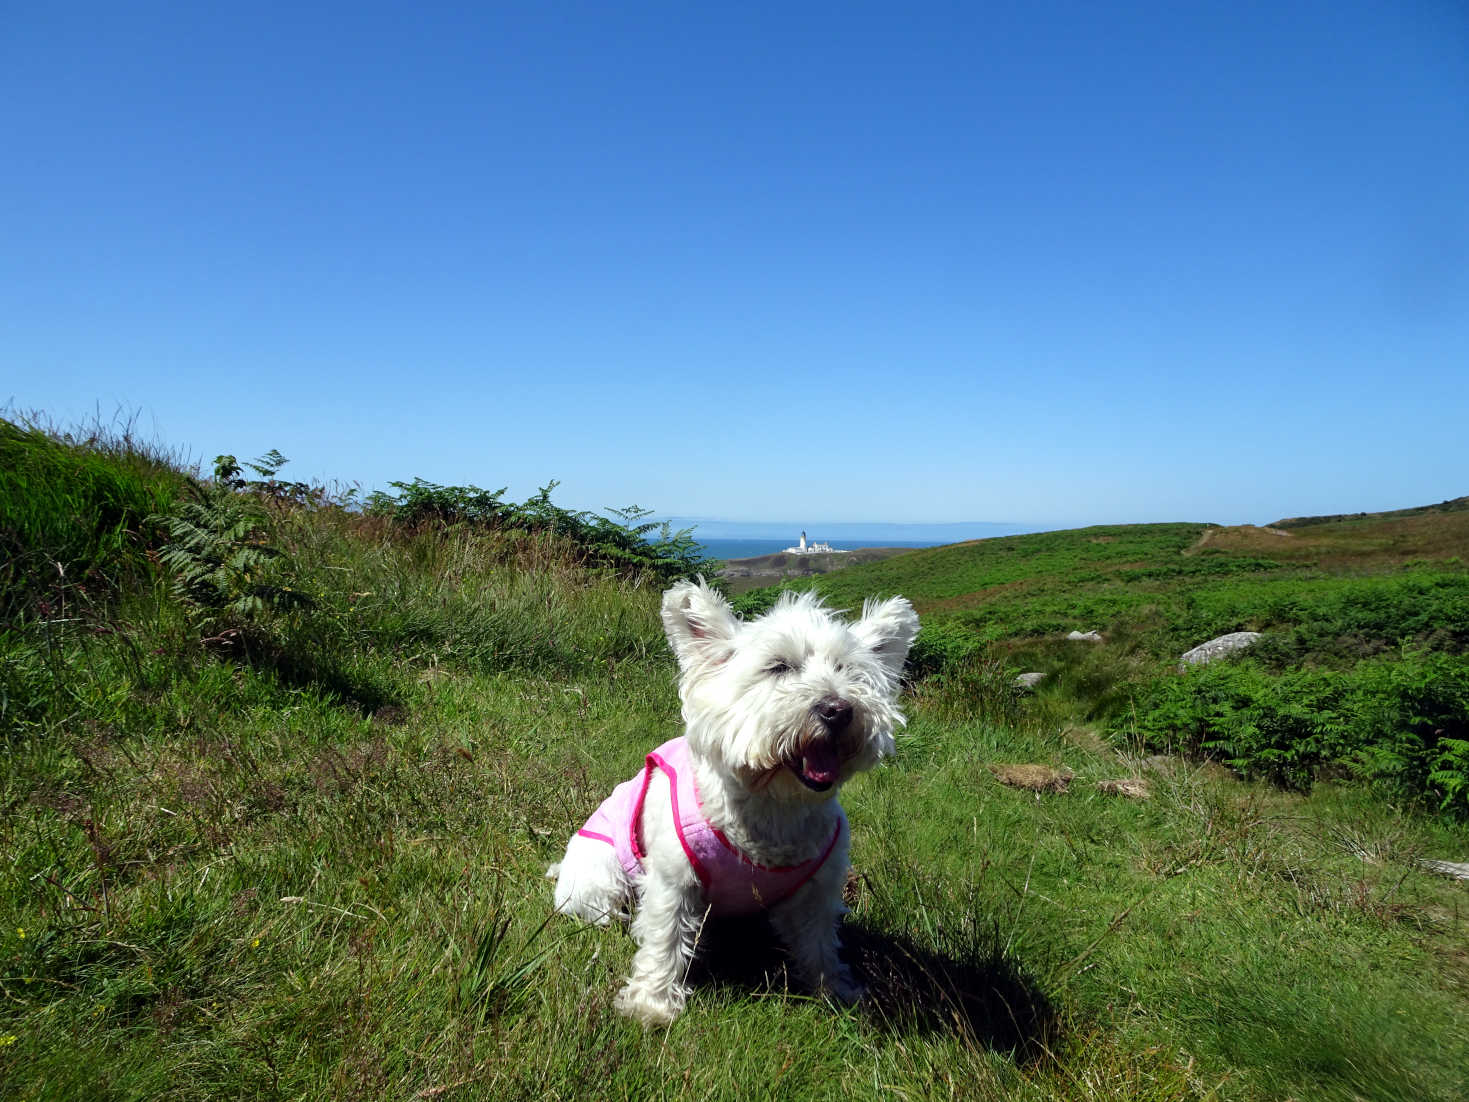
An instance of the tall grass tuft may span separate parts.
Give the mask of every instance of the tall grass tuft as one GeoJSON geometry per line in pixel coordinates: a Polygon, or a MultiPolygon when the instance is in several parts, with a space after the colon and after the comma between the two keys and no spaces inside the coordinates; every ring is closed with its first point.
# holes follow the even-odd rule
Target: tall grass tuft
{"type": "Polygon", "coordinates": [[[117,593],[121,586],[142,576],[148,569],[146,554],[157,538],[149,518],[167,507],[183,484],[183,475],[170,458],[134,437],[130,425],[94,427],[59,433],[30,422],[0,419],[0,622],[11,622],[49,595],[48,608],[55,608],[62,598],[94,599],[117,593]]]}
{"type": "Polygon", "coordinates": [[[551,494],[558,484],[554,479],[526,501],[518,504],[502,501],[505,490],[486,491],[476,486],[443,486],[415,478],[411,483],[391,482],[397,494],[374,492],[367,500],[367,511],[406,531],[464,529],[482,532],[502,531],[549,538],[559,546],[561,554],[586,567],[610,569],[628,578],[643,575],[665,581],[712,572],[717,563],[706,558],[692,536],[692,529],[673,531],[669,525],[647,520],[652,511],[635,505],[605,510],[608,516],[566,509],[551,502],[551,494]]]}

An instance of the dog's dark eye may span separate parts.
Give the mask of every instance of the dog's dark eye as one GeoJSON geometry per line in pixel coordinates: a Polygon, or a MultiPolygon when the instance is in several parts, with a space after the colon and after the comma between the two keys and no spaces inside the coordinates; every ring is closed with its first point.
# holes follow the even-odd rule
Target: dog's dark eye
{"type": "Polygon", "coordinates": [[[766,673],[776,676],[780,676],[792,671],[793,667],[788,663],[782,660],[778,660],[766,668],[766,673]]]}

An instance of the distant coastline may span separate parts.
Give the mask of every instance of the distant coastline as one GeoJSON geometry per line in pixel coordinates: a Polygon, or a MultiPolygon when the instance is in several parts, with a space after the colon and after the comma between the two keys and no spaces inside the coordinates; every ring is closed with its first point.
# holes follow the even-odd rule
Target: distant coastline
{"type": "Polygon", "coordinates": [[[775,521],[741,520],[704,516],[674,515],[665,518],[674,529],[695,528],[697,537],[708,539],[758,539],[785,540],[788,547],[804,529],[811,540],[824,540],[833,544],[860,542],[867,544],[894,545],[906,542],[921,542],[928,546],[974,539],[1042,531],[1057,526],[1004,522],[897,523],[858,521],[829,521],[815,518],[775,521]]]}
{"type": "Polygon", "coordinates": [[[1044,531],[1046,526],[998,522],[917,523],[845,522],[800,521],[788,522],[745,521],[693,516],[671,516],[666,519],[672,530],[693,529],[693,537],[711,557],[721,559],[757,557],[782,551],[794,546],[804,530],[812,542],[825,542],[835,549],[848,551],[876,547],[924,548],[980,539],[1044,531]]]}
{"type": "MultiPolygon", "coordinates": [[[[700,532],[696,529],[694,537],[709,557],[722,560],[752,558],[776,553],[787,549],[792,543],[791,538],[700,538],[700,532]]],[[[834,549],[848,551],[874,546],[919,548],[937,546],[950,541],[936,540],[892,540],[875,536],[869,539],[857,539],[853,540],[833,539],[827,540],[834,549]]]]}

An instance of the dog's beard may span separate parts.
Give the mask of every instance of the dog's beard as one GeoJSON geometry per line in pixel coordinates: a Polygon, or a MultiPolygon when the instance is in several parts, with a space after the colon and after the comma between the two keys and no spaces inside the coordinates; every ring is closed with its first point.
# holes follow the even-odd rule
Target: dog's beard
{"type": "Polygon", "coordinates": [[[757,770],[750,774],[746,787],[752,792],[764,792],[776,778],[787,768],[782,764],[757,770]]]}
{"type": "Polygon", "coordinates": [[[829,793],[840,780],[845,766],[856,755],[861,743],[860,733],[851,729],[834,733],[818,721],[811,721],[768,740],[768,751],[757,756],[741,770],[746,787],[753,792],[765,792],[779,776],[787,771],[809,790],[818,793],[829,793]]]}
{"type": "Polygon", "coordinates": [[[738,679],[686,679],[681,687],[688,738],[696,751],[747,792],[783,801],[830,797],[852,775],[872,767],[891,747],[889,725],[903,720],[883,694],[860,679],[834,680],[826,677],[809,687],[772,685],[766,677],[744,685],[738,679]],[[791,775],[791,783],[777,780],[784,771],[791,775]]]}

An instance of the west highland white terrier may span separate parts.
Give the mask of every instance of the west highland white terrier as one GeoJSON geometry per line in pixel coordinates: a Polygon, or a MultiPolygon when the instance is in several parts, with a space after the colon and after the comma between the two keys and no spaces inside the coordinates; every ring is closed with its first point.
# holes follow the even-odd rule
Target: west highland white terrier
{"type": "Polygon", "coordinates": [[[861,618],[848,624],[809,594],[783,596],[769,613],[748,623],[736,617],[726,600],[701,581],[679,583],[663,594],[661,619],[680,668],[679,689],[686,732],[648,754],[640,774],[619,786],[570,840],[562,862],[550,868],[556,910],[599,925],[628,919],[638,946],[630,977],[615,1001],[619,1010],[650,1026],[666,1025],[680,1015],[689,993],[685,978],[706,916],[765,911],[802,981],[843,1001],[855,1001],[864,993],[838,955],[838,925],[846,910],[841,899],[848,869],[849,827],[836,795],[843,783],[893,751],[893,730],[905,722],[895,703],[900,675],[919,622],[904,598],[865,602],[861,618]]]}

